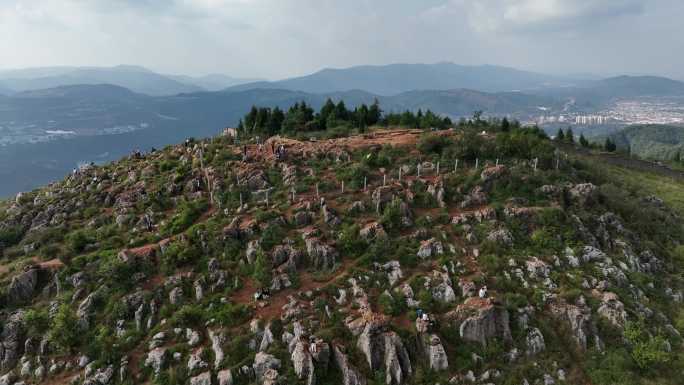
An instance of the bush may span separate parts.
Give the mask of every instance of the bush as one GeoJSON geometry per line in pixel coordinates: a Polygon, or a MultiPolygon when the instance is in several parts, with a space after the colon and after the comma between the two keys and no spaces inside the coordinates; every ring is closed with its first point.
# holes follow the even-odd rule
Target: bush
{"type": "Polygon", "coordinates": [[[629,342],[631,346],[631,356],[639,369],[644,370],[649,369],[654,369],[669,362],[670,358],[670,354],[664,350],[666,339],[659,335],[653,337],[647,331],[643,320],[635,322],[629,320],[625,326],[625,337],[629,342]]]}
{"type": "Polygon", "coordinates": [[[23,232],[20,227],[16,226],[7,227],[0,229],[0,244],[6,247],[12,246],[20,242],[23,236],[23,232]]]}
{"type": "Polygon", "coordinates": [[[182,232],[191,226],[208,208],[208,204],[206,200],[202,200],[195,202],[185,202],[181,204],[179,211],[164,228],[163,232],[168,235],[178,234],[178,233],[182,232]]]}
{"type": "Polygon", "coordinates": [[[87,233],[83,230],[79,230],[68,235],[66,239],[67,247],[73,252],[77,254],[81,253],[85,250],[86,246],[92,242],[92,237],[87,233]]]}
{"type": "Polygon", "coordinates": [[[432,134],[428,134],[422,136],[419,140],[417,147],[422,153],[427,154],[433,153],[436,154],[440,154],[447,148],[453,144],[452,139],[448,137],[443,135],[432,134]]]}
{"type": "Polygon", "coordinates": [[[80,344],[82,333],[78,326],[78,320],[74,311],[68,306],[68,305],[65,304],[61,305],[52,321],[49,335],[52,342],[61,349],[66,352],[71,352],[74,348],[80,344]]]}

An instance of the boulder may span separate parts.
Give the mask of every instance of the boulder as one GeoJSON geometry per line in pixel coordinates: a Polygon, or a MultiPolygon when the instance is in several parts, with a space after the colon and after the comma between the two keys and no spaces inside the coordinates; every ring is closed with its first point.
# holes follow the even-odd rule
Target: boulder
{"type": "Polygon", "coordinates": [[[13,304],[19,304],[28,302],[36,295],[38,287],[39,270],[35,268],[31,268],[26,271],[13,277],[8,288],[7,295],[8,301],[13,304]]]}
{"type": "Polygon", "coordinates": [[[431,257],[440,255],[444,254],[443,244],[435,238],[430,239],[422,242],[421,243],[418,253],[417,251],[417,256],[423,259],[426,259],[431,257]]]}
{"type": "Polygon", "coordinates": [[[576,185],[569,190],[569,195],[577,204],[581,206],[585,206],[592,203],[596,200],[598,193],[598,187],[590,183],[585,183],[576,185]]]}
{"type": "Polygon", "coordinates": [[[337,251],[333,247],[322,242],[319,238],[311,237],[305,238],[305,242],[308,255],[314,268],[321,270],[322,269],[333,269],[339,255],[337,251]]]}
{"type": "Polygon", "coordinates": [[[452,303],[456,301],[456,295],[452,287],[445,280],[440,283],[432,288],[432,294],[434,299],[442,303],[452,303]]]}
{"type": "Polygon", "coordinates": [[[252,366],[257,379],[260,382],[264,381],[264,376],[268,370],[278,370],[281,365],[281,361],[272,355],[262,352],[258,352],[255,357],[254,362],[252,366]]]}
{"type": "Polygon", "coordinates": [[[456,310],[447,314],[447,318],[460,322],[459,331],[461,338],[467,341],[476,342],[484,346],[487,346],[487,341],[493,338],[499,338],[506,342],[511,342],[512,338],[510,328],[508,311],[504,308],[495,306],[490,299],[485,299],[472,297],[467,299],[464,303],[458,306],[456,310]]]}
{"type": "Polygon", "coordinates": [[[155,374],[158,375],[161,371],[165,367],[167,354],[166,353],[166,348],[159,347],[154,349],[149,352],[145,361],[145,365],[152,368],[155,374]]]}
{"type": "Polygon", "coordinates": [[[482,182],[486,184],[495,180],[503,176],[508,172],[507,168],[503,165],[497,165],[493,166],[487,167],[482,171],[480,175],[482,182]]]}
{"type": "Polygon", "coordinates": [[[467,208],[482,206],[487,204],[487,196],[481,186],[477,186],[467,195],[466,195],[460,205],[460,207],[464,209],[467,208]]]}
{"type": "Polygon", "coordinates": [[[190,379],[190,385],[212,385],[212,378],[210,370],[200,374],[190,379]]]}
{"type": "Polygon", "coordinates": [[[545,343],[544,338],[541,332],[538,328],[533,328],[528,331],[528,333],[526,337],[527,355],[532,356],[539,354],[545,350],[545,343]]]}
{"type": "Polygon", "coordinates": [[[605,292],[602,299],[602,303],[597,312],[600,316],[604,317],[610,321],[615,326],[620,329],[624,328],[627,317],[627,314],[624,308],[624,304],[619,300],[616,294],[609,292],[605,292]]]}

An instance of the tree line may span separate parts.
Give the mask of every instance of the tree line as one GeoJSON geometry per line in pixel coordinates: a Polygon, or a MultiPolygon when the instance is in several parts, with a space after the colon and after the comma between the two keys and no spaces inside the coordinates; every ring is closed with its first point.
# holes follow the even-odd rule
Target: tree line
{"type": "Polygon", "coordinates": [[[383,113],[377,100],[370,105],[362,104],[352,110],[346,107],[344,101],[334,102],[328,98],[324,104],[318,112],[304,101],[296,103],[285,112],[278,107],[271,108],[253,106],[250,110],[238,124],[238,130],[241,134],[250,135],[263,135],[267,136],[288,133],[324,131],[340,127],[357,129],[361,132],[372,126],[394,126],[412,128],[426,128],[445,129],[451,127],[453,123],[449,117],[442,117],[428,109],[424,113],[421,108],[415,113],[407,110],[401,113],[383,113]]]}

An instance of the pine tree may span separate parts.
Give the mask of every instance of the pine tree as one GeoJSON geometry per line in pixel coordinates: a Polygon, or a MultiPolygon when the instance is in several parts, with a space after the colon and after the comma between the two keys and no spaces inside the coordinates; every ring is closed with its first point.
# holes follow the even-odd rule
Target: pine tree
{"type": "Polygon", "coordinates": [[[506,117],[504,117],[501,122],[501,131],[504,132],[509,132],[510,130],[510,123],[506,117]]]}
{"type": "Polygon", "coordinates": [[[565,135],[565,140],[569,143],[574,143],[574,134],[571,128],[569,127],[566,132],[565,135]]]}
{"type": "Polygon", "coordinates": [[[563,130],[561,129],[559,129],[555,138],[556,141],[561,142],[565,140],[565,135],[563,130]]]}
{"type": "Polygon", "coordinates": [[[580,145],[583,147],[589,147],[589,143],[585,137],[581,133],[579,140],[580,145]]]}

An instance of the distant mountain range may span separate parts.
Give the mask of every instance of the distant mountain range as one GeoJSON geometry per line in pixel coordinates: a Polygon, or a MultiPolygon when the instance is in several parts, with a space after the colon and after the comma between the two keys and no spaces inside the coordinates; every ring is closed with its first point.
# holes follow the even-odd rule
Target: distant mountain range
{"type": "Polygon", "coordinates": [[[0,71],[0,93],[4,94],[72,85],[86,85],[109,84],[127,88],[135,92],[155,96],[164,96],[195,92],[218,90],[253,80],[249,79],[242,80],[222,75],[210,75],[202,77],[176,76],[159,74],[142,67],[134,66],[117,66],[108,68],[102,67],[53,67],[0,71]]]}
{"type": "Polygon", "coordinates": [[[436,64],[397,64],[377,66],[359,66],[343,69],[325,69],[310,75],[272,82],[261,82],[249,83],[233,87],[231,91],[259,88],[284,89],[315,93],[327,93],[359,89],[380,95],[388,96],[410,91],[423,90],[473,89],[485,92],[502,92],[520,90],[530,90],[548,87],[575,85],[582,81],[496,66],[467,66],[450,63],[440,63],[436,64]]]}
{"type": "Polygon", "coordinates": [[[261,79],[248,79],[236,78],[220,74],[212,74],[199,77],[194,77],[182,75],[165,75],[168,77],[181,83],[193,85],[201,88],[207,91],[220,91],[237,85],[261,81],[261,79]]]}

